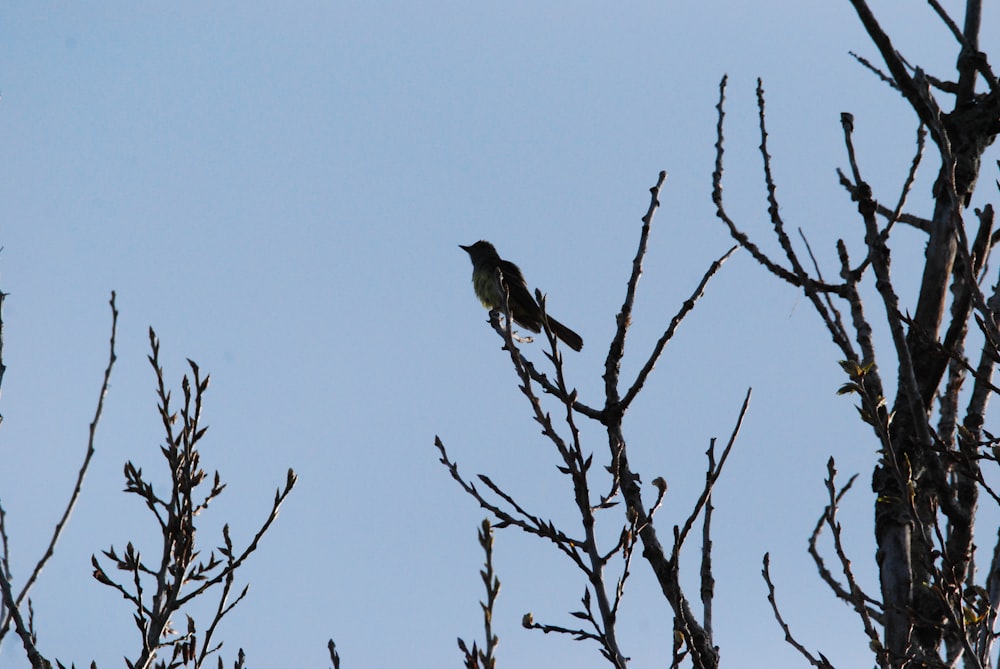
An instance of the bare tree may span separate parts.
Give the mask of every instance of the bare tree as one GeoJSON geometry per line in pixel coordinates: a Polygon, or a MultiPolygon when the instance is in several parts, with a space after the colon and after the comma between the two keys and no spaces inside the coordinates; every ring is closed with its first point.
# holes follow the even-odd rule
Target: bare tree
{"type": "MultiPolygon", "coordinates": [[[[982,467],[998,460],[997,440],[984,428],[989,397],[998,390],[991,380],[1000,351],[1000,286],[984,291],[988,256],[999,239],[992,204],[968,213],[984,152],[1000,130],[1000,86],[979,43],[982,2],[967,1],[963,28],[934,0],[927,3],[955,39],[957,58],[955,78],[932,76],[898,52],[865,0],[850,0],[885,65],[885,72],[865,58],[856,58],[900,94],[916,115],[917,139],[913,164],[892,206],[882,205],[867,183],[853,143],[854,116],[841,114],[849,169],[839,180],[858,207],[865,257],[850,259],[843,239],[837,242],[838,280],[826,280],[803,234],[804,253],[794,244],[780,210],[767,142],[763,85],[757,85],[764,176],[770,219],[785,258],[766,256],[735,221],[723,204],[723,128],[726,79],[721,83],[714,196],[718,214],[736,241],[773,275],[802,291],[826,326],[843,359],[847,380],[841,391],[859,396],[859,417],[871,426],[879,459],[873,473],[877,559],[881,598],[860,590],[842,546],[835,510],[847,486],[837,491],[832,458],[827,477],[829,500],[809,546],[821,575],[833,592],[860,616],[880,667],[992,667],[996,616],[1000,601],[1000,542],[987,573],[977,578],[974,562],[976,518],[982,491],[998,504],[1000,497],[987,483],[982,467]],[[890,268],[892,233],[898,223],[915,227],[928,235],[922,280],[915,305],[902,305],[890,268]],[[922,216],[904,209],[923,155],[928,134],[935,150],[933,210],[922,216]],[[814,542],[823,526],[832,531],[843,584],[829,571],[814,542]],[[873,281],[880,305],[863,305],[861,284],[873,281]],[[896,397],[890,401],[883,392],[885,373],[897,376],[896,397]],[[876,347],[878,323],[885,323],[891,347],[876,347]],[[981,344],[969,336],[980,332],[981,344]]],[[[791,642],[813,666],[831,666],[823,654],[813,654],[794,640],[776,605],[766,557],[764,573],[779,622],[791,642]]]]}
{"type": "MultiPolygon", "coordinates": [[[[103,552],[104,561],[92,556],[93,576],[97,581],[119,592],[133,607],[133,620],[142,638],[133,660],[126,660],[128,667],[174,669],[180,667],[202,667],[215,660],[220,668],[224,665],[218,655],[223,643],[217,639],[218,624],[246,596],[249,585],[235,592],[236,574],[277,517],[280,506],[295,485],[296,475],[289,469],[284,487],[276,492],[271,509],[254,536],[240,550],[235,547],[226,524],[222,531],[222,544],[205,558],[196,540],[197,518],[226,487],[217,471],[207,492],[201,489],[209,480],[201,466],[201,443],[208,428],[201,423],[203,401],[210,381],[190,359],[191,377],[182,377],[182,407],[175,412],[159,359],[159,341],[150,328],[151,362],[156,377],[159,413],[166,437],[160,451],[169,469],[169,484],[161,489],[130,460],[125,465],[126,492],[137,495],[153,515],[162,537],[152,562],[145,562],[139,549],[129,541],[121,554],[113,547],[103,552]],[[195,599],[203,600],[212,592],[218,597],[210,618],[200,626],[190,614],[181,627],[173,624],[195,599]],[[111,576],[123,572],[129,576],[122,582],[111,576]],[[114,569],[105,569],[106,560],[114,569]]],[[[0,643],[12,624],[33,669],[51,669],[52,663],[38,649],[29,592],[49,559],[79,497],[95,448],[95,437],[116,356],[115,347],[118,313],[113,292],[111,296],[112,322],[109,360],[104,376],[84,458],[73,491],[46,549],[17,595],[12,585],[9,542],[3,525],[4,513],[0,507],[0,643]]],[[[238,669],[244,666],[245,654],[240,648],[232,665],[238,669]]],[[[2,314],[0,310],[0,381],[4,370],[2,362],[2,314]]],[[[332,640],[329,649],[335,667],[340,665],[332,640]]],[[[5,294],[0,293],[0,309],[5,294]]]]}
{"type": "MultiPolygon", "coordinates": [[[[566,625],[538,622],[530,612],[523,617],[524,628],[566,635],[576,640],[594,642],[609,664],[624,669],[629,659],[617,636],[617,620],[637,547],[650,568],[674,614],[673,667],[688,658],[696,668],[718,667],[719,657],[712,629],[712,606],[714,591],[711,557],[711,493],[734,444],[749,403],[748,392],[731,435],[717,458],[715,440],[709,444],[705,486],[689,515],[668,529],[671,539],[666,547],[654,521],[667,490],[666,480],[657,476],[644,490],[639,473],[629,464],[629,447],[624,436],[624,418],[677,329],[702,296],[708,283],[736,247],[728,251],[709,267],[693,291],[666,326],[635,378],[624,384],[620,373],[650,229],[667,173],[660,173],[645,216],[622,307],[616,318],[617,328],[605,361],[604,394],[597,405],[583,401],[568,385],[557,340],[545,321],[551,377],[528,360],[519,346],[521,339],[512,332],[508,308],[491,312],[490,323],[503,340],[521,391],[560,462],[559,471],[568,478],[581,526],[574,529],[559,527],[539,513],[528,510],[487,475],[476,477],[486,490],[461,474],[439,437],[435,442],[443,463],[460,486],[494,517],[494,528],[515,527],[554,546],[584,576],[580,608],[569,612],[578,622],[566,625]],[[681,553],[697,522],[701,521],[702,549],[699,571],[701,610],[696,612],[680,584],[681,553]],[[578,419],[598,421],[607,431],[607,449],[601,458],[604,466],[594,468],[594,454],[582,443],[578,419]],[[600,545],[598,523],[619,527],[614,545],[600,545]],[[542,394],[551,396],[561,417],[561,429],[542,401],[542,394]],[[624,502],[624,517],[608,512],[624,502]]],[[[536,292],[536,298],[544,311],[544,295],[536,292]]],[[[501,271],[496,279],[507,290],[501,271]]]]}

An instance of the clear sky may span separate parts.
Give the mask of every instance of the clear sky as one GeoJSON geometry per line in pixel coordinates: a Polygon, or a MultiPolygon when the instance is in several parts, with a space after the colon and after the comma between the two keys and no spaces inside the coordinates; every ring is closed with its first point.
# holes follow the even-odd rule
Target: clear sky
{"type": "MultiPolygon", "coordinates": [[[[68,664],[117,666],[140,647],[127,603],[91,578],[90,555],[130,541],[152,555],[151,517],[122,488],[126,459],[165,481],[146,329],[157,329],[164,364],[176,389],[190,357],[211,374],[202,462],[230,485],[203,518],[203,550],[219,545],[219,527],[229,521],[236,542],[250,537],[291,466],[300,483],[242,576],[251,593],[220,629],[227,666],[242,646],[255,667],[325,667],[330,636],[350,669],[462,666],[454,638],[481,638],[478,524],[484,515],[439,465],[432,439],[439,434],[465,474],[486,473],[538,513],[575,528],[568,488],[519,391],[508,360],[471,291],[469,260],[457,246],[488,238],[549,296],[549,310],[584,336],[584,352],[565,354],[570,380],[589,404],[600,404],[603,364],[652,186],[660,169],[669,172],[652,234],[624,368],[628,380],[709,265],[731,245],[709,198],[719,79],[729,73],[726,196],[730,214],[766,248],[773,251],[760,168],[754,86],[765,79],[775,174],[787,223],[806,232],[827,272],[835,273],[834,240],[843,236],[858,254],[863,229],[833,170],[846,164],[839,114],[854,112],[861,165],[880,199],[894,202],[912,156],[916,120],[899,98],[847,54],[878,58],[847,2],[663,2],[5,3],[0,12],[0,288],[6,293],[0,484],[17,585],[40,554],[77,475],[107,353],[110,290],[119,293],[119,356],[84,493],[64,539],[33,593],[41,651],[68,664]]],[[[844,506],[848,544],[862,583],[876,594],[869,480],[877,448],[839,387],[838,354],[807,302],[739,253],[724,268],[676,336],[626,420],[632,460],[646,481],[662,475],[669,483],[661,533],[685,518],[700,489],[708,439],[728,437],[747,386],[755,392],[744,430],[715,496],[716,638],[726,664],[782,668],[804,666],[773,621],[760,575],[761,555],[770,550],[779,599],[800,640],[845,667],[871,663],[860,625],[820,582],[804,547],[824,503],[825,461],[834,454],[843,474],[861,473],[844,506]]],[[[584,581],[551,547],[508,530],[497,535],[495,566],[503,585],[496,612],[500,667],[606,666],[594,646],[521,630],[523,612],[551,624],[572,624],[584,581]]],[[[663,666],[670,647],[671,614],[638,557],[621,620],[621,643],[636,667],[663,666]]],[[[958,48],[923,4],[881,1],[872,6],[910,62],[949,77],[958,48]]],[[[911,300],[923,240],[902,229],[892,264],[906,300],[911,300]]],[[[0,650],[2,669],[28,666],[13,634],[0,650]]],[[[1000,15],[989,5],[982,45],[997,52],[1000,15]]],[[[600,426],[587,425],[585,435],[598,463],[608,454],[600,426]]],[[[926,214],[930,170],[918,183],[912,210],[926,214]]],[[[681,565],[696,598],[697,552],[681,565]]],[[[988,167],[974,206],[996,196],[988,167]]],[[[539,365],[545,362],[538,344],[526,348],[539,365]]]]}

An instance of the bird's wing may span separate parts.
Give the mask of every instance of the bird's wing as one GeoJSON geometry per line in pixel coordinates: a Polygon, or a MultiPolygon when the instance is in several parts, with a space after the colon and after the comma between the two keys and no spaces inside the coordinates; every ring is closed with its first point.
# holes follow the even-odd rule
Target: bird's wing
{"type": "Polygon", "coordinates": [[[519,283],[521,287],[527,288],[526,282],[519,268],[512,262],[500,259],[498,263],[499,267],[504,275],[504,279],[512,286],[519,283]]]}
{"type": "Polygon", "coordinates": [[[509,261],[501,260],[499,266],[508,289],[511,312],[514,320],[526,328],[534,332],[539,332],[541,328],[541,311],[530,291],[522,274],[518,267],[509,261]]]}

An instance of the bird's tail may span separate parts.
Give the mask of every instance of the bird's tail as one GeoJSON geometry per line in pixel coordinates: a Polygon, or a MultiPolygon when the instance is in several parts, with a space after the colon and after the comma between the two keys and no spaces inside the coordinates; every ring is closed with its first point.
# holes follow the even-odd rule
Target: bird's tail
{"type": "Polygon", "coordinates": [[[549,327],[554,334],[568,346],[572,349],[578,352],[583,348],[583,340],[578,334],[552,317],[547,316],[549,327]]]}

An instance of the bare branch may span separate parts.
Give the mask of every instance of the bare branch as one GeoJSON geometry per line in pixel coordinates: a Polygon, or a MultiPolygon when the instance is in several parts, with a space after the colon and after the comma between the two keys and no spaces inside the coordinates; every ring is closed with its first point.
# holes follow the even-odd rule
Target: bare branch
{"type": "Polygon", "coordinates": [[[671,560],[676,561],[679,557],[681,547],[702,510],[710,498],[715,484],[720,476],[726,461],[740,431],[749,406],[752,393],[752,389],[748,388],[735,425],[719,460],[718,465],[714,466],[713,449],[709,449],[709,468],[706,474],[706,483],[694,507],[677,536],[672,553],[671,560]]]}
{"type": "Polygon", "coordinates": [[[9,617],[8,622],[13,621],[15,631],[21,639],[26,655],[30,662],[33,669],[51,669],[51,663],[40,654],[35,644],[35,640],[30,628],[30,624],[25,622],[22,616],[18,605],[13,598],[11,585],[4,571],[0,568],[0,591],[9,617]]]}
{"type": "Polygon", "coordinates": [[[852,51],[847,52],[864,67],[872,72],[881,80],[892,88],[898,91],[899,87],[894,80],[880,69],[874,65],[866,58],[852,51]]]}
{"type": "Polygon", "coordinates": [[[470,649],[462,639],[458,638],[458,644],[464,655],[465,666],[469,669],[495,669],[496,665],[495,653],[499,642],[497,635],[493,631],[492,623],[494,607],[500,588],[500,583],[493,570],[493,542],[494,536],[493,529],[488,519],[483,519],[478,535],[479,542],[485,553],[486,557],[484,567],[480,572],[487,593],[486,602],[479,602],[483,613],[485,633],[484,649],[479,649],[475,641],[470,649]]]}
{"type": "Polygon", "coordinates": [[[967,5],[965,32],[963,32],[947,13],[937,0],[928,0],[928,2],[952,33],[955,38],[963,47],[963,57],[959,63],[960,76],[959,89],[959,103],[970,100],[974,92],[974,73],[977,71],[983,76],[993,93],[1000,93],[1000,86],[996,77],[989,65],[985,55],[978,50],[978,36],[982,11],[980,0],[970,0],[967,5]],[[963,59],[972,65],[963,64],[963,59]]]}
{"type": "Polygon", "coordinates": [[[726,260],[738,249],[734,246],[713,263],[703,276],[697,287],[672,319],[669,325],[657,342],[647,361],[639,373],[620,404],[621,410],[626,410],[638,394],[655,365],[667,343],[673,337],[679,324],[694,307],[696,303],[703,295],[709,281],[718,271],[726,260]]]}
{"type": "MultiPolygon", "coordinates": [[[[105,398],[109,389],[111,373],[116,361],[116,345],[117,323],[119,313],[116,306],[116,296],[113,290],[109,303],[112,314],[111,332],[109,346],[109,359],[105,369],[94,415],[89,427],[89,433],[86,452],[78,473],[74,487],[63,513],[55,528],[45,551],[36,564],[14,602],[18,607],[25,599],[50,558],[54,555],[55,547],[73,511],[82,491],[83,482],[96,449],[96,437],[97,429],[103,410],[105,398]]],[[[0,627],[0,640],[9,628],[10,617],[14,612],[10,608],[0,627]]]]}
{"type": "Polygon", "coordinates": [[[823,320],[834,341],[847,357],[854,355],[849,339],[839,324],[836,315],[832,316],[827,307],[829,300],[824,300],[821,295],[827,292],[841,294],[846,287],[825,284],[818,277],[814,279],[805,270],[787,235],[776,195],[776,186],[771,169],[771,158],[768,152],[764,93],[761,80],[757,84],[757,93],[759,124],[761,139],[760,149],[763,159],[769,214],[780,244],[792,266],[790,271],[774,262],[749,241],[748,237],[739,230],[725,211],[722,200],[722,174],[724,101],[725,77],[720,86],[720,99],[718,104],[719,120],[717,126],[717,147],[716,167],[713,177],[713,200],[717,207],[717,215],[729,228],[731,236],[772,273],[802,290],[823,320]]]}
{"type": "MultiPolygon", "coordinates": [[[[713,603],[715,587],[715,581],[712,569],[712,553],[713,543],[711,537],[711,520],[714,507],[711,501],[710,494],[705,503],[702,533],[702,556],[700,574],[701,584],[700,593],[703,609],[703,622],[706,634],[713,637],[713,603]]],[[[709,460],[706,476],[706,487],[713,485],[711,480],[713,471],[717,469],[715,458],[715,439],[710,440],[710,445],[707,455],[709,460]]]]}
{"type": "Polygon", "coordinates": [[[328,642],[328,650],[331,660],[334,669],[340,669],[340,658],[339,654],[336,649],[336,645],[331,638],[328,642]]]}
{"type": "Polygon", "coordinates": [[[768,589],[768,601],[771,605],[774,616],[785,635],[785,640],[803,656],[811,665],[820,669],[834,669],[833,665],[824,657],[822,653],[818,653],[818,657],[809,652],[805,647],[794,638],[788,625],[783,618],[776,602],[775,587],[771,579],[769,570],[770,562],[769,552],[764,554],[762,574],[768,589]]]}
{"type": "MultiPolygon", "coordinates": [[[[910,214],[900,212],[899,213],[880,203],[876,203],[876,213],[886,219],[886,221],[895,221],[906,224],[914,228],[922,231],[926,233],[930,233],[931,221],[925,218],[910,214]]],[[[858,189],[854,182],[845,175],[842,170],[838,168],[836,172],[838,176],[838,182],[852,197],[852,199],[856,199],[858,195],[858,189]]],[[[859,269],[866,268],[870,261],[866,258],[863,264],[859,269]]],[[[888,234],[883,230],[883,236],[888,234]]]]}
{"type": "Polygon", "coordinates": [[[853,129],[853,116],[844,112],[841,116],[849,158],[855,182],[859,187],[857,200],[859,212],[864,220],[866,232],[866,243],[869,247],[872,264],[877,278],[876,286],[884,302],[886,314],[900,366],[900,383],[909,402],[911,414],[921,443],[930,446],[932,441],[925,418],[926,414],[916,377],[910,351],[902,325],[898,300],[889,275],[889,255],[874,219],[875,207],[870,188],[861,177],[855,154],[852,137],[853,129]]]}
{"type": "Polygon", "coordinates": [[[840,495],[836,492],[835,483],[836,470],[834,460],[831,456],[828,461],[828,475],[825,483],[828,493],[829,502],[826,513],[826,522],[831,531],[834,543],[835,551],[841,563],[841,569],[848,583],[848,597],[850,602],[862,621],[865,633],[869,640],[869,646],[875,651],[877,660],[881,667],[889,667],[889,660],[873,624],[867,603],[875,601],[866,594],[856,581],[850,561],[847,556],[842,542],[841,529],[836,517],[840,495]]]}
{"type": "Polygon", "coordinates": [[[777,187],[772,174],[771,161],[767,143],[768,134],[766,126],[765,99],[762,80],[758,77],[756,91],[758,110],[759,129],[761,141],[759,148],[763,159],[763,171],[767,191],[768,211],[776,236],[791,266],[799,285],[805,287],[811,282],[810,278],[798,258],[784,227],[784,222],[780,214],[780,209],[776,194],[777,187]]]}
{"type": "MultiPolygon", "coordinates": [[[[825,561],[819,552],[817,544],[820,535],[830,516],[831,508],[829,504],[821,514],[808,541],[808,551],[813,558],[820,576],[827,584],[837,597],[849,604],[853,604],[852,594],[839,583],[826,566],[825,561]]],[[[881,603],[869,597],[863,592],[861,594],[867,603],[867,615],[878,623],[882,623],[881,603]]],[[[851,487],[857,478],[855,473],[837,493],[833,500],[833,505],[839,505],[840,501],[851,487]]]]}
{"type": "Polygon", "coordinates": [[[623,357],[627,329],[631,323],[631,316],[639,278],[642,271],[642,263],[645,256],[649,233],[655,212],[659,205],[659,194],[667,175],[665,171],[660,171],[656,184],[650,190],[650,202],[646,213],[643,217],[639,243],[632,265],[632,271],[627,286],[625,300],[616,320],[617,325],[616,332],[609,349],[605,364],[605,393],[608,398],[614,397],[614,401],[607,404],[618,404],[618,392],[617,387],[620,371],[620,364],[623,357]]]}
{"type": "Polygon", "coordinates": [[[934,140],[940,145],[945,141],[944,131],[939,121],[939,114],[936,104],[930,96],[922,92],[908,72],[903,60],[871,11],[865,0],[850,0],[868,34],[879,50],[898,88],[922,121],[929,129],[934,140]]]}
{"type": "MultiPolygon", "coordinates": [[[[2,383],[6,368],[3,357],[4,337],[3,310],[4,302],[8,294],[0,290],[0,389],[2,389],[2,383]]],[[[3,420],[2,414],[0,414],[0,424],[3,420]]]]}
{"type": "Polygon", "coordinates": [[[550,540],[581,569],[587,570],[582,558],[576,547],[583,541],[576,541],[561,532],[550,522],[546,522],[526,511],[487,477],[480,474],[480,479],[492,490],[513,508],[520,517],[516,516],[485,498],[473,484],[465,480],[458,471],[457,463],[451,461],[440,437],[435,437],[435,445],[441,453],[440,461],[449,471],[456,482],[485,509],[495,516],[499,521],[494,527],[514,526],[529,534],[533,534],[550,540]]]}
{"type": "Polygon", "coordinates": [[[774,275],[795,286],[800,286],[799,279],[796,275],[772,261],[752,242],[746,234],[739,230],[734,221],[730,218],[725,209],[722,196],[723,188],[722,183],[723,171],[724,137],[723,133],[725,113],[724,108],[726,87],[728,80],[727,75],[722,78],[719,87],[719,100],[716,106],[718,112],[715,168],[713,175],[713,201],[717,208],[717,215],[727,226],[733,239],[774,275]]]}

